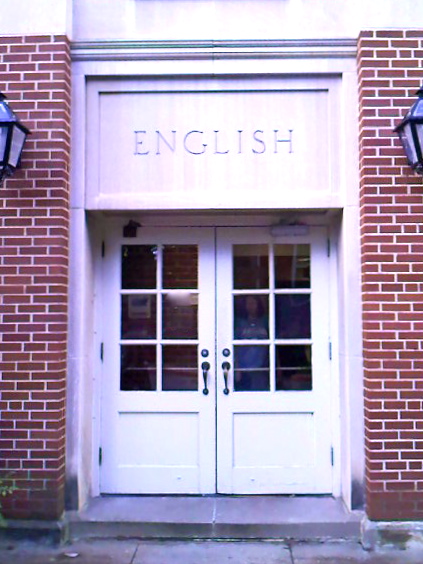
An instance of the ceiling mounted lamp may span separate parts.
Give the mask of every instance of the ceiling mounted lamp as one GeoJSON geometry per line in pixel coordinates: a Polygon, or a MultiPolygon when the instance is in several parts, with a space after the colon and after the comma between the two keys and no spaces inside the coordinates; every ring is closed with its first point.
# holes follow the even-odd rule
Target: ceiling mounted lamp
{"type": "Polygon", "coordinates": [[[0,186],[5,177],[12,175],[15,169],[19,166],[21,155],[27,135],[31,132],[25,126],[20,123],[17,117],[8,104],[6,100],[6,96],[0,92],[0,186]]]}
{"type": "Polygon", "coordinates": [[[419,174],[423,174],[423,85],[416,94],[419,98],[408,111],[401,123],[395,129],[400,139],[407,157],[409,165],[419,174]]]}

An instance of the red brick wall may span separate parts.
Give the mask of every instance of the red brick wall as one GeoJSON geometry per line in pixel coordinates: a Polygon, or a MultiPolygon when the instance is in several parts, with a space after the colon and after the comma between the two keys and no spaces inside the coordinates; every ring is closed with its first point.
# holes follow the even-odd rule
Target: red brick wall
{"type": "Polygon", "coordinates": [[[0,330],[0,476],[10,472],[18,488],[12,497],[2,499],[3,511],[8,517],[52,519],[59,517],[63,511],[65,455],[65,394],[67,335],[70,115],[70,60],[68,40],[62,36],[28,36],[24,37],[0,37],[0,88],[21,120],[32,131],[23,153],[22,167],[0,187],[0,330]]]}
{"type": "Polygon", "coordinates": [[[360,116],[360,188],[363,294],[366,456],[367,513],[370,519],[385,520],[397,519],[410,520],[423,518],[423,275],[423,193],[422,178],[414,174],[408,166],[394,129],[416,98],[415,93],[422,83],[423,35],[421,31],[371,31],[360,34],[358,49],[360,116]]]}

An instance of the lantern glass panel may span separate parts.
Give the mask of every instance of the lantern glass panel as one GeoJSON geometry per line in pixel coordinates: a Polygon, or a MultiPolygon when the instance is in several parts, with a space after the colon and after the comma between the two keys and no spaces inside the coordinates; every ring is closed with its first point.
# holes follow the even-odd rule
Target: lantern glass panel
{"type": "Polygon", "coordinates": [[[8,126],[0,126],[0,162],[1,164],[5,164],[5,155],[7,139],[8,131],[8,126]]]}
{"type": "Polygon", "coordinates": [[[419,142],[419,147],[421,156],[423,156],[423,123],[416,123],[415,126],[416,131],[419,142]]]}
{"type": "Polygon", "coordinates": [[[412,128],[410,123],[406,123],[400,133],[401,140],[409,162],[411,165],[415,165],[417,162],[417,154],[415,149],[413,137],[412,132],[412,128]]]}
{"type": "Polygon", "coordinates": [[[423,119],[423,100],[421,97],[415,104],[411,111],[413,117],[422,117],[423,119]]]}
{"type": "Polygon", "coordinates": [[[26,135],[25,132],[15,125],[13,129],[9,162],[10,165],[15,168],[18,164],[19,160],[23,147],[26,135]]]}

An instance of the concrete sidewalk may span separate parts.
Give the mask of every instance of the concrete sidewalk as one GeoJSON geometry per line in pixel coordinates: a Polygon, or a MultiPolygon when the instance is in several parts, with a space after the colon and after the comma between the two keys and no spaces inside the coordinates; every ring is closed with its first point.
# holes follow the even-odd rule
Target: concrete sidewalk
{"type": "Polygon", "coordinates": [[[0,564],[80,564],[306,564],[423,564],[423,546],[405,550],[386,549],[376,552],[365,552],[360,544],[354,541],[299,542],[277,541],[215,541],[123,540],[85,540],[58,547],[53,547],[34,542],[22,541],[1,541],[0,546],[0,564]]]}

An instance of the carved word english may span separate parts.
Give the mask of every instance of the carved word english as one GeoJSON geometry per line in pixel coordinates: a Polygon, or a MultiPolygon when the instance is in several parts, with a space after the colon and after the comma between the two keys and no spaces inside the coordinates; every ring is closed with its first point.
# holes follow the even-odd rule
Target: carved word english
{"type": "Polygon", "coordinates": [[[172,153],[176,154],[182,152],[197,156],[206,154],[221,155],[249,153],[259,155],[267,152],[275,154],[282,153],[282,145],[285,153],[293,153],[293,130],[289,129],[285,139],[277,129],[267,131],[258,129],[253,131],[236,130],[231,133],[217,130],[209,131],[193,130],[183,133],[173,130],[164,132],[159,130],[134,130],[134,137],[135,146],[134,155],[140,156],[168,154],[172,153]]]}

